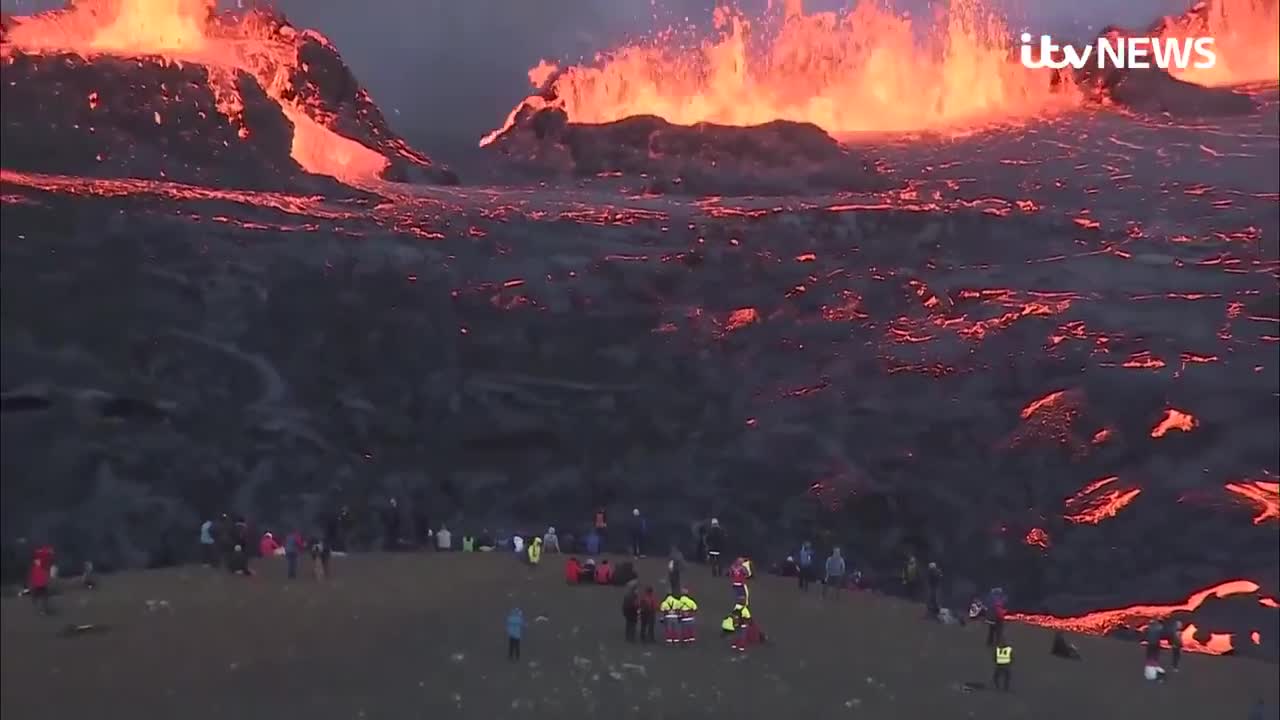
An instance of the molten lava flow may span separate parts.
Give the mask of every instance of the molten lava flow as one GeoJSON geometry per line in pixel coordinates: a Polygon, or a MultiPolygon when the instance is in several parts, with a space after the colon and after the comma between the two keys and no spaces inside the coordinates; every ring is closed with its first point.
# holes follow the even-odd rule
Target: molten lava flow
{"type": "Polygon", "coordinates": [[[1075,494],[1065,500],[1064,520],[1079,524],[1097,524],[1116,515],[1136,499],[1141,492],[1139,488],[1120,489],[1107,487],[1112,485],[1119,479],[1114,475],[1091,482],[1075,494]]]}
{"type": "Polygon", "coordinates": [[[1191,414],[1171,408],[1166,410],[1163,419],[1153,427],[1150,433],[1151,438],[1160,438],[1175,430],[1189,432],[1198,425],[1198,420],[1191,414]]]}
{"type": "Polygon", "coordinates": [[[1044,529],[1036,527],[1028,531],[1024,538],[1024,543],[1030,546],[1038,547],[1047,551],[1051,544],[1051,540],[1049,534],[1044,529]]]}
{"type": "Polygon", "coordinates": [[[1005,22],[984,8],[979,0],[952,0],[949,11],[937,14],[922,43],[911,21],[870,0],[861,0],[848,12],[804,14],[800,0],[789,0],[783,11],[756,23],[731,8],[718,7],[713,15],[717,36],[694,47],[677,47],[672,30],[662,33],[652,42],[628,45],[597,59],[596,65],[561,68],[543,62],[528,74],[533,85],[542,91],[515,109],[505,124],[480,142],[486,146],[514,124],[521,109],[562,108],[572,123],[605,123],[636,115],[655,115],[682,126],[703,122],[731,125],[757,125],[780,119],[813,123],[832,134],[866,131],[956,131],[1039,116],[1079,105],[1079,94],[1069,86],[1054,87],[1049,74],[1021,66],[1005,22]]]}
{"type": "Polygon", "coordinates": [[[1217,86],[1256,83],[1274,83],[1280,80],[1280,4],[1272,0],[1211,0],[1198,4],[1182,17],[1165,19],[1158,31],[1165,37],[1193,38],[1200,37],[1213,38],[1217,60],[1213,68],[1178,70],[1171,72],[1181,79],[1203,85],[1217,86]]]}
{"type": "MultiPolygon", "coordinates": [[[[1219,598],[1256,593],[1259,589],[1259,584],[1246,580],[1233,580],[1196,592],[1183,603],[1174,605],[1137,605],[1119,609],[1097,611],[1077,616],[1062,617],[1038,614],[1009,614],[1009,619],[1059,630],[1089,634],[1103,635],[1125,627],[1141,628],[1154,619],[1162,619],[1179,612],[1195,612],[1210,596],[1219,598]]],[[[1183,632],[1184,649],[1193,652],[1220,654],[1231,651],[1231,634],[1211,634],[1207,644],[1193,640],[1196,631],[1191,624],[1183,632]]]]}
{"type": "Polygon", "coordinates": [[[1224,487],[1228,491],[1234,493],[1244,500],[1252,502],[1258,509],[1258,513],[1253,519],[1253,524],[1260,525],[1269,520],[1275,520],[1280,521],[1280,482],[1254,481],[1246,481],[1237,483],[1229,483],[1224,487]]]}
{"type": "Polygon", "coordinates": [[[389,163],[380,153],[337,133],[312,116],[322,115],[298,98],[292,77],[301,66],[298,53],[302,39],[328,43],[315,33],[300,33],[264,14],[249,12],[239,16],[218,17],[215,0],[78,0],[62,10],[15,18],[4,39],[3,54],[19,51],[33,54],[71,52],[90,58],[104,55],[138,57],[155,55],[165,61],[194,63],[208,67],[210,83],[221,109],[234,124],[241,125],[242,138],[248,132],[239,116],[243,108],[235,78],[238,71],[252,75],[294,125],[291,155],[305,171],[355,183],[376,179],[389,163]]]}

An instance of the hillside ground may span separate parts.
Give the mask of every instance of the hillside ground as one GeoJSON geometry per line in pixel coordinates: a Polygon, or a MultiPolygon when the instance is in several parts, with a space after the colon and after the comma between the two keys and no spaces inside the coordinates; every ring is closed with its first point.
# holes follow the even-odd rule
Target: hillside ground
{"type": "MultiPolygon", "coordinates": [[[[58,615],[40,618],[25,598],[6,597],[0,605],[3,629],[0,713],[7,720],[96,717],[186,720],[472,718],[813,718],[1089,718],[1244,718],[1258,696],[1277,706],[1277,667],[1240,658],[1189,656],[1171,681],[1157,686],[1141,679],[1142,649],[1135,644],[1102,638],[1075,638],[1086,660],[1064,661],[1049,656],[1050,631],[1017,625],[1009,630],[1016,651],[1012,694],[963,689],[965,682],[989,682],[992,661],[981,626],[947,627],[923,620],[922,607],[872,594],[854,593],[822,599],[816,589],[804,595],[785,578],[762,577],[753,586],[752,607],[773,641],[739,657],[713,632],[731,603],[728,583],[695,566],[686,579],[703,608],[695,647],[632,646],[623,642],[619,588],[565,586],[558,555],[532,571],[508,554],[375,554],[335,559],[335,575],[323,585],[309,578],[287,581],[281,560],[257,561],[257,577],[243,578],[200,566],[108,576],[97,591],[69,590],[57,599],[58,615]],[[528,621],[522,662],[505,661],[504,617],[512,606],[522,607],[528,621]],[[95,624],[96,632],[66,634],[68,624],[95,624]]],[[[661,588],[662,562],[644,559],[639,565],[643,583],[661,588]]]]}

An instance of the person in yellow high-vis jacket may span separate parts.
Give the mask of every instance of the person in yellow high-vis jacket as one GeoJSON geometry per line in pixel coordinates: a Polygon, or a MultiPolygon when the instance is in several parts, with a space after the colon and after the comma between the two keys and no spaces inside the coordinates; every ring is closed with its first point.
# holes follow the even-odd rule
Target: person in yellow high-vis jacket
{"type": "Polygon", "coordinates": [[[542,538],[535,537],[529,545],[527,549],[527,555],[530,566],[535,567],[539,565],[542,554],[542,538]]]}
{"type": "Polygon", "coordinates": [[[674,644],[679,642],[680,622],[680,614],[681,602],[672,591],[668,594],[661,603],[658,608],[663,620],[664,637],[667,644],[674,644]]]}
{"type": "Polygon", "coordinates": [[[696,618],[698,606],[686,587],[678,600],[680,617],[680,639],[682,643],[689,644],[696,641],[696,618]]]}
{"type": "Polygon", "coordinates": [[[994,654],[995,663],[992,684],[995,689],[1009,691],[1011,682],[1012,648],[1008,641],[1002,637],[996,643],[994,654]]]}

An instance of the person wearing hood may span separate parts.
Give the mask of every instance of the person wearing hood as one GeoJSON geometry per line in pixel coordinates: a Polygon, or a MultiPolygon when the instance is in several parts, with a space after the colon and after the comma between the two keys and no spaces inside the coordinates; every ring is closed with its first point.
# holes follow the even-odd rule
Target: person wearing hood
{"type": "Polygon", "coordinates": [[[287,579],[296,579],[297,575],[298,563],[299,558],[305,546],[305,541],[299,531],[295,529],[286,536],[284,546],[284,553],[286,561],[287,575],[287,579]]]}
{"type": "Polygon", "coordinates": [[[636,633],[640,612],[640,601],[637,585],[633,582],[628,585],[624,593],[622,604],[622,612],[624,619],[624,638],[627,643],[636,643],[636,633]]]}
{"type": "Polygon", "coordinates": [[[521,646],[525,623],[521,608],[513,608],[508,615],[505,622],[508,641],[508,660],[513,662],[521,660],[521,646]]]}
{"type": "Polygon", "coordinates": [[[630,532],[631,549],[633,558],[638,559],[644,557],[644,544],[647,533],[647,521],[638,508],[633,508],[630,532]]]}
{"type": "Polygon", "coordinates": [[[1160,661],[1161,647],[1161,641],[1164,636],[1164,624],[1158,619],[1151,621],[1147,627],[1145,637],[1146,651],[1145,656],[1148,664],[1152,664],[1159,665],[1160,661]]]}
{"type": "Polygon", "coordinates": [[[705,542],[707,554],[707,560],[713,577],[720,577],[723,573],[722,559],[726,543],[725,533],[717,517],[710,520],[710,526],[707,530],[705,542]]]}
{"type": "Polygon", "coordinates": [[[1182,654],[1183,642],[1182,638],[1183,624],[1181,620],[1175,620],[1167,628],[1166,638],[1170,645],[1171,652],[1170,661],[1170,669],[1175,672],[1179,670],[1181,654],[1182,654]]]}
{"type": "Polygon", "coordinates": [[[282,547],[270,531],[266,531],[259,542],[259,551],[260,557],[266,558],[270,558],[276,555],[277,550],[282,547]]]}
{"type": "Polygon", "coordinates": [[[529,545],[527,552],[528,560],[530,566],[536,568],[540,563],[542,555],[543,542],[542,538],[535,537],[529,545]]]}
{"type": "Polygon", "coordinates": [[[807,592],[808,587],[812,581],[813,575],[814,550],[811,541],[805,541],[800,548],[798,556],[798,585],[800,590],[807,592]]]}
{"type": "Polygon", "coordinates": [[[659,602],[652,586],[648,586],[639,599],[640,625],[640,642],[645,643],[652,643],[656,642],[655,632],[656,618],[659,602]]]}
{"type": "Polygon", "coordinates": [[[582,568],[576,557],[570,557],[566,562],[564,571],[566,584],[577,585],[581,581],[582,568]]]}
{"type": "Polygon", "coordinates": [[[217,561],[217,554],[216,543],[214,535],[214,524],[211,519],[207,519],[200,525],[199,538],[201,549],[202,563],[207,567],[212,567],[217,561]]]}
{"type": "Polygon", "coordinates": [[[667,566],[668,578],[668,586],[671,588],[682,588],[681,578],[685,562],[683,555],[677,546],[672,545],[667,566]]]}
{"type": "Polygon", "coordinates": [[[556,528],[552,525],[547,531],[543,537],[543,548],[545,552],[559,554],[561,550],[558,536],[556,532],[556,528]]]}
{"type": "Polygon", "coordinates": [[[448,530],[447,526],[442,525],[440,529],[435,534],[436,550],[443,552],[447,552],[452,550],[452,533],[448,530]]]}
{"type": "Polygon", "coordinates": [[[517,556],[522,556],[525,552],[525,539],[518,533],[512,537],[511,541],[512,547],[517,556]]]}
{"type": "Polygon", "coordinates": [[[843,587],[846,570],[845,560],[842,555],[841,549],[837,547],[833,549],[825,564],[825,571],[824,582],[821,595],[825,597],[829,589],[833,589],[838,590],[843,587]]]}

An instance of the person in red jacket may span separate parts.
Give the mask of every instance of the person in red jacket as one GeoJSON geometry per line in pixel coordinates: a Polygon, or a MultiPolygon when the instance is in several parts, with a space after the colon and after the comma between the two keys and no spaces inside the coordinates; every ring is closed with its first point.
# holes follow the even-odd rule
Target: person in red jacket
{"type": "Polygon", "coordinates": [[[270,531],[264,533],[260,541],[259,546],[260,556],[264,558],[272,558],[281,546],[270,531]]]}
{"type": "Polygon", "coordinates": [[[579,583],[581,571],[581,566],[576,557],[570,557],[566,563],[565,568],[565,579],[568,584],[575,585],[579,583]]]}
{"type": "Polygon", "coordinates": [[[28,577],[28,590],[40,614],[45,615],[50,614],[49,587],[51,579],[50,567],[47,563],[47,559],[38,552],[33,560],[28,577]]]}
{"type": "Polygon", "coordinates": [[[640,597],[639,605],[640,611],[640,642],[645,643],[652,643],[656,642],[655,632],[656,618],[659,603],[653,587],[648,586],[640,597]]]}
{"type": "Polygon", "coordinates": [[[614,575],[613,568],[608,560],[602,560],[596,569],[595,578],[596,584],[603,585],[608,585],[612,584],[614,575]]]}

